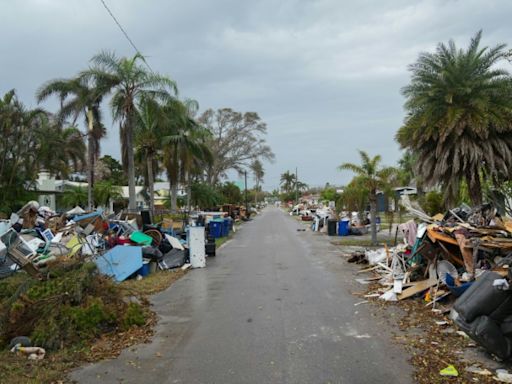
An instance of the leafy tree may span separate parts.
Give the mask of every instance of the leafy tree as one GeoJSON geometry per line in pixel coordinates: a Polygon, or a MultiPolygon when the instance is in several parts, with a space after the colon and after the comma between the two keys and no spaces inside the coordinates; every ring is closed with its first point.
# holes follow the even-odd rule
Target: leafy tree
{"type": "Polygon", "coordinates": [[[88,195],[87,190],[81,187],[69,187],[63,191],[63,192],[59,197],[60,203],[66,207],[73,207],[78,206],[85,207],[88,201],[88,195]]]}
{"type": "Polygon", "coordinates": [[[328,187],[328,188],[323,189],[320,195],[321,199],[325,201],[337,201],[339,197],[339,196],[336,191],[336,189],[332,187],[328,187]]]}
{"type": "Polygon", "coordinates": [[[355,176],[351,181],[344,189],[337,201],[337,205],[348,211],[355,211],[361,213],[365,211],[368,204],[368,197],[369,193],[366,187],[364,178],[360,176],[355,176]]]}
{"type": "Polygon", "coordinates": [[[17,97],[15,91],[11,90],[0,98],[0,149],[0,209],[7,214],[24,203],[33,194],[27,193],[26,188],[33,189],[39,171],[43,169],[54,175],[65,176],[71,169],[80,167],[83,163],[84,142],[74,127],[65,128],[49,113],[41,109],[27,109],[17,97]]]}
{"type": "Polygon", "coordinates": [[[242,197],[242,193],[239,188],[235,183],[231,182],[225,182],[219,189],[219,190],[223,197],[223,201],[224,203],[235,204],[242,202],[243,198],[242,197]]]}
{"type": "Polygon", "coordinates": [[[507,71],[495,67],[501,60],[506,58],[505,45],[501,44],[492,48],[480,47],[481,31],[472,38],[468,49],[458,49],[452,40],[447,45],[440,43],[435,53],[421,53],[416,63],[410,66],[412,77],[410,84],[401,90],[406,98],[405,108],[408,112],[403,126],[398,130],[396,138],[402,147],[414,151],[418,158],[419,171],[428,187],[439,183],[444,190],[445,198],[449,203],[454,203],[463,179],[466,183],[473,204],[480,204],[482,200],[481,176],[485,176],[497,181],[510,178],[512,171],[512,81],[507,71]]]}
{"type": "Polygon", "coordinates": [[[431,191],[422,196],[418,199],[421,206],[428,215],[434,215],[438,213],[443,213],[446,208],[444,202],[443,194],[437,191],[431,191]]]}
{"type": "Polygon", "coordinates": [[[110,181],[98,181],[94,187],[94,201],[99,205],[104,207],[108,207],[110,201],[119,201],[123,199],[122,191],[121,187],[114,184],[110,181]]]}
{"type": "Polygon", "coordinates": [[[120,162],[109,155],[105,155],[98,160],[98,161],[104,168],[101,173],[100,178],[102,180],[107,180],[112,182],[112,184],[121,186],[127,184],[127,181],[123,171],[122,165],[120,162]]]}
{"type": "Polygon", "coordinates": [[[225,176],[227,171],[231,170],[235,170],[241,173],[245,169],[249,168],[251,163],[258,159],[263,159],[273,161],[274,155],[270,147],[268,146],[264,137],[267,131],[267,127],[256,112],[239,113],[229,108],[225,108],[214,111],[210,109],[206,111],[199,117],[198,122],[212,133],[208,141],[208,146],[211,150],[213,161],[206,168],[206,181],[212,185],[217,184],[221,178],[225,176]]]}
{"type": "Polygon", "coordinates": [[[194,182],[191,187],[191,196],[192,204],[199,206],[201,208],[209,208],[214,207],[222,203],[222,195],[213,187],[207,183],[201,182],[194,182]]]}
{"type": "Polygon", "coordinates": [[[84,116],[87,127],[88,147],[88,206],[91,210],[94,204],[93,199],[94,175],[95,163],[99,156],[100,152],[100,141],[106,134],[106,130],[101,121],[101,114],[100,105],[103,98],[109,89],[104,86],[93,84],[85,79],[80,77],[75,77],[77,78],[52,80],[44,84],[36,93],[36,99],[40,102],[46,99],[52,95],[57,95],[59,99],[61,107],[59,113],[59,120],[64,120],[71,117],[74,125],[79,116],[84,116]]]}
{"type": "Polygon", "coordinates": [[[85,146],[83,138],[79,130],[74,127],[69,127],[65,128],[48,113],[42,121],[43,122],[35,132],[36,140],[36,150],[38,154],[37,160],[39,168],[49,170],[51,174],[61,178],[66,179],[72,169],[76,170],[81,168],[85,162],[84,154],[85,150],[85,146]]]}
{"type": "Polygon", "coordinates": [[[339,170],[349,170],[356,174],[359,178],[359,181],[368,195],[368,199],[370,204],[371,228],[372,243],[376,245],[377,243],[376,219],[377,211],[377,194],[378,190],[384,190],[389,188],[389,178],[397,171],[393,168],[389,167],[384,168],[380,166],[381,156],[378,155],[372,158],[365,152],[360,150],[361,164],[345,163],[339,166],[339,170]]]}
{"type": "Polygon", "coordinates": [[[128,177],[129,195],[129,209],[134,210],[136,206],[135,179],[134,150],[134,128],[136,116],[136,105],[141,98],[149,96],[164,101],[172,100],[172,95],[177,94],[177,88],[175,83],[167,77],[147,70],[142,64],[144,57],[138,53],[131,58],[119,58],[112,52],[102,52],[92,58],[93,67],[81,73],[81,77],[86,81],[93,80],[102,89],[108,89],[112,90],[111,108],[114,121],[119,121],[120,127],[122,162],[128,177]]]}

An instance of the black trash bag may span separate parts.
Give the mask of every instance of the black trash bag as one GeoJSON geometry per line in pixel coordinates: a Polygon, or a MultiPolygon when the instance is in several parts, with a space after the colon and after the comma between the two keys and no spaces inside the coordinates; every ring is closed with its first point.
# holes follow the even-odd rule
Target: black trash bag
{"type": "Polygon", "coordinates": [[[185,251],[184,251],[177,249],[171,249],[171,251],[170,251],[164,255],[162,260],[161,261],[160,266],[165,269],[169,269],[176,268],[180,267],[184,265],[186,260],[186,256],[185,251]]]}
{"type": "Polygon", "coordinates": [[[173,249],[173,248],[170,243],[165,237],[160,243],[159,248],[159,249],[164,255],[173,249]]]}
{"type": "Polygon", "coordinates": [[[473,321],[471,331],[469,332],[469,336],[474,339],[477,343],[483,347],[489,352],[504,360],[509,358],[511,354],[511,341],[509,338],[505,337],[501,330],[499,325],[488,316],[480,316],[473,321]]]}
{"type": "Polygon", "coordinates": [[[503,322],[506,319],[511,316],[512,316],[512,294],[508,294],[510,295],[489,315],[494,321],[496,321],[499,323],[503,322]]]}
{"type": "Polygon", "coordinates": [[[471,330],[472,324],[467,322],[452,308],[450,316],[454,321],[457,326],[464,332],[468,334],[472,331],[471,330]]]}
{"type": "Polygon", "coordinates": [[[210,243],[209,241],[205,246],[205,252],[207,256],[211,257],[215,257],[216,255],[216,246],[215,242],[210,243]]]}
{"type": "Polygon", "coordinates": [[[512,337],[512,316],[509,316],[503,320],[500,325],[501,330],[503,334],[507,337],[512,337]]]}
{"type": "Polygon", "coordinates": [[[492,313],[511,296],[512,291],[505,291],[497,289],[492,285],[495,279],[502,279],[502,276],[494,272],[487,271],[483,273],[481,277],[474,283],[456,300],[453,309],[462,317],[465,322],[470,323],[476,318],[483,315],[489,315],[492,313]]]}
{"type": "Polygon", "coordinates": [[[157,248],[150,246],[146,246],[142,247],[142,254],[143,258],[149,259],[156,262],[160,261],[163,257],[163,255],[161,251],[157,248]]]}

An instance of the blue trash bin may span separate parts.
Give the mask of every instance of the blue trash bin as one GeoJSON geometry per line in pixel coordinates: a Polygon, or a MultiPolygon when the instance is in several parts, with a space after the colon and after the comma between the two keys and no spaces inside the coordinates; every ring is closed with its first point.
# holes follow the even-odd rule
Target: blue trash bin
{"type": "Polygon", "coordinates": [[[222,236],[228,236],[229,232],[229,224],[227,220],[226,219],[222,219],[222,236]]]}
{"type": "Polygon", "coordinates": [[[340,220],[338,226],[338,235],[341,236],[348,236],[349,234],[349,220],[340,220]]]}
{"type": "Polygon", "coordinates": [[[223,223],[223,225],[225,236],[228,236],[230,233],[231,228],[230,223],[230,219],[228,218],[224,218],[223,223]]]}
{"type": "Polygon", "coordinates": [[[216,239],[222,237],[222,226],[223,228],[222,222],[214,220],[213,220],[209,222],[209,231],[211,236],[216,239]]]}

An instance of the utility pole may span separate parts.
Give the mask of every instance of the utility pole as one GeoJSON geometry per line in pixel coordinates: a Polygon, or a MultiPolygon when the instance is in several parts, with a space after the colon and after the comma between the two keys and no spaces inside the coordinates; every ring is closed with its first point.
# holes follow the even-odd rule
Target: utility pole
{"type": "Polygon", "coordinates": [[[246,218],[249,218],[249,211],[248,200],[247,183],[247,172],[245,169],[244,173],[245,181],[245,189],[244,194],[245,192],[245,198],[246,214],[246,218]]]}
{"type": "Polygon", "coordinates": [[[296,182],[295,180],[296,184],[296,197],[295,195],[296,199],[294,200],[296,200],[296,204],[299,204],[298,195],[298,181],[299,183],[298,176],[298,169],[296,166],[296,182]]]}

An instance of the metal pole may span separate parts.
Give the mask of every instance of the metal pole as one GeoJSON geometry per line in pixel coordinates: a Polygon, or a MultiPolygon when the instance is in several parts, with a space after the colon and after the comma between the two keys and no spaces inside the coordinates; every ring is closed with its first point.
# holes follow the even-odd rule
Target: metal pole
{"type": "Polygon", "coordinates": [[[249,218],[249,210],[248,201],[247,184],[247,171],[244,171],[245,183],[245,198],[246,214],[246,218],[249,218]]]}
{"type": "Polygon", "coordinates": [[[299,204],[298,197],[298,181],[299,183],[298,176],[298,169],[296,166],[296,196],[294,197],[296,197],[295,201],[296,199],[296,204],[299,204]]]}

